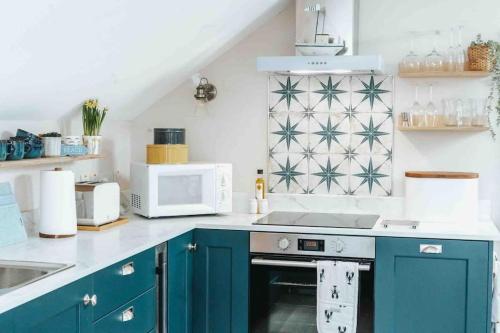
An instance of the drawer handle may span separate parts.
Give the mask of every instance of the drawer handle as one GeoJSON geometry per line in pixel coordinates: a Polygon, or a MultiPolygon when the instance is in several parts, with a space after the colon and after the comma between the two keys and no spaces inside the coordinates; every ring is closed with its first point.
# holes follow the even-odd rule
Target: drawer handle
{"type": "Polygon", "coordinates": [[[122,322],[126,322],[130,321],[134,319],[134,307],[132,306],[122,312],[122,322]]]}
{"type": "Polygon", "coordinates": [[[88,294],[86,294],[83,299],[83,302],[85,306],[88,306],[89,304],[93,306],[96,306],[97,302],[97,296],[95,294],[91,296],[88,294]]]}
{"type": "Polygon", "coordinates": [[[121,275],[124,276],[130,275],[134,273],[135,271],[134,267],[134,263],[132,262],[130,262],[122,266],[121,271],[121,275]]]}
{"type": "Polygon", "coordinates": [[[443,246],[442,245],[426,244],[420,244],[420,253],[431,254],[441,254],[443,250],[443,246]]]}
{"type": "Polygon", "coordinates": [[[197,251],[197,244],[195,243],[193,244],[188,244],[187,249],[189,250],[187,251],[193,252],[197,251]]]}

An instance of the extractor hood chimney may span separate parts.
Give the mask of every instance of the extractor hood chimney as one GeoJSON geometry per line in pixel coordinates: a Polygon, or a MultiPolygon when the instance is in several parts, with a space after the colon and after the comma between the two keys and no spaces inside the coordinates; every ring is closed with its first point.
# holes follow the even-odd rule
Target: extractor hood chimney
{"type": "Polygon", "coordinates": [[[383,72],[383,58],[379,55],[358,55],[359,0],[296,0],[296,33],[295,56],[261,57],[257,59],[257,71],[293,74],[314,74],[321,73],[344,74],[379,74],[383,72]]]}

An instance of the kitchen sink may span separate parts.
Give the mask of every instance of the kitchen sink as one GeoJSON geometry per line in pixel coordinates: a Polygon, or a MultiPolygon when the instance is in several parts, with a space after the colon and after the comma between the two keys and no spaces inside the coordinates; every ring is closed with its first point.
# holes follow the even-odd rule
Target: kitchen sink
{"type": "Polygon", "coordinates": [[[46,263],[40,262],[16,261],[4,260],[0,260],[0,295],[4,294],[18,288],[55,274],[74,266],[70,264],[46,263]]]}

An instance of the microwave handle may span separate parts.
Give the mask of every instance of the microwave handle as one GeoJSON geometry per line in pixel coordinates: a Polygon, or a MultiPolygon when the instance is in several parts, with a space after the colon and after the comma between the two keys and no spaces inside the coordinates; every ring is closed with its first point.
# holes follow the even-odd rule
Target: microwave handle
{"type": "MultiPolygon", "coordinates": [[[[272,266],[290,267],[309,268],[317,268],[317,261],[299,261],[279,260],[269,259],[255,258],[251,259],[251,265],[272,266]]],[[[358,270],[361,271],[370,271],[371,267],[370,263],[360,263],[358,270]]]]}

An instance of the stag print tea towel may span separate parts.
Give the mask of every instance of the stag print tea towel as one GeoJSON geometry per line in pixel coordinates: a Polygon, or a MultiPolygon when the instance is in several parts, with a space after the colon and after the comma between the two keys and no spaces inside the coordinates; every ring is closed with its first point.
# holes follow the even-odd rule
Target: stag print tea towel
{"type": "Polygon", "coordinates": [[[356,333],[357,321],[358,293],[359,273],[358,268],[358,263],[353,262],[331,261],[318,261],[317,270],[317,323],[318,333],[356,333]]]}

